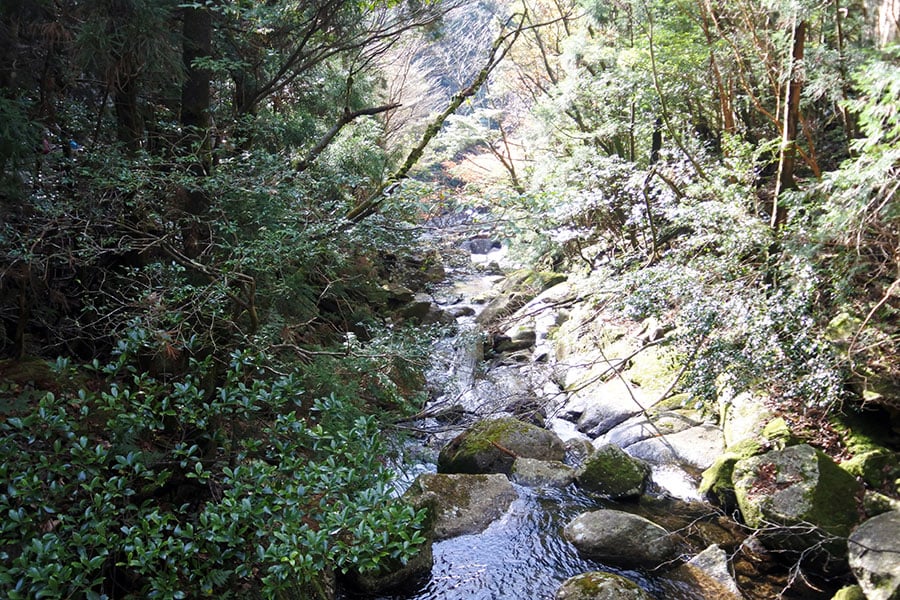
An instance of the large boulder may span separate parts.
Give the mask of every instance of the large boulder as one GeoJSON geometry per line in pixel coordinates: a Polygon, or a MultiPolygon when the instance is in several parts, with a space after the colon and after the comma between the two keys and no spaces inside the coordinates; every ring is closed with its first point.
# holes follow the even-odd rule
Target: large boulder
{"type": "Polygon", "coordinates": [[[460,244],[460,248],[468,251],[472,254],[489,254],[492,250],[501,248],[501,242],[483,236],[477,236],[464,241],[460,244]]]}
{"type": "Polygon", "coordinates": [[[715,460],[725,449],[724,439],[720,429],[711,425],[699,425],[682,431],[664,436],[647,439],[628,446],[625,450],[630,455],[656,465],[675,464],[684,465],[698,469],[705,469],[712,465],[715,460]]]}
{"type": "Polygon", "coordinates": [[[388,308],[395,309],[414,301],[415,297],[415,292],[404,286],[396,283],[387,283],[382,286],[382,290],[384,291],[388,308]]]}
{"type": "Polygon", "coordinates": [[[424,324],[449,323],[453,320],[433,299],[430,295],[422,293],[418,293],[414,295],[413,300],[404,305],[399,311],[399,316],[404,319],[409,319],[417,321],[424,324]]]}
{"type": "Polygon", "coordinates": [[[760,442],[754,439],[747,439],[726,449],[724,453],[720,454],[708,468],[703,471],[698,489],[699,494],[714,503],[725,508],[726,512],[731,513],[737,505],[732,478],[735,464],[742,460],[755,456],[763,452],[764,448],[760,442]]]}
{"type": "Polygon", "coordinates": [[[577,422],[577,429],[594,439],[642,411],[649,399],[641,390],[632,386],[622,379],[618,377],[604,383],[588,385],[572,395],[570,402],[564,410],[573,415],[580,412],[577,422]]]}
{"type": "Polygon", "coordinates": [[[852,529],[859,521],[858,501],[862,499],[863,489],[856,479],[836,465],[828,456],[806,444],[802,444],[737,461],[732,476],[737,501],[745,521],[749,526],[762,529],[762,541],[771,549],[804,551],[819,546],[833,557],[842,557],[846,550],[846,539],[852,529]]]}
{"type": "Polygon", "coordinates": [[[864,512],[867,517],[873,517],[883,513],[895,510],[900,510],[900,499],[894,498],[873,490],[866,490],[863,500],[863,504],[864,512]]]}
{"type": "Polygon", "coordinates": [[[894,452],[884,448],[880,448],[857,454],[848,460],[841,463],[842,468],[874,488],[882,488],[900,478],[900,453],[894,452]]]}
{"type": "Polygon", "coordinates": [[[725,508],[727,512],[732,512],[736,505],[736,500],[732,480],[732,476],[735,464],[744,459],[761,454],[767,450],[784,448],[793,441],[793,437],[784,419],[780,417],[770,421],[758,435],[747,437],[736,443],[727,447],[725,451],[715,458],[712,464],[704,470],[698,491],[701,495],[725,508]]]}
{"type": "Polygon", "coordinates": [[[689,411],[677,410],[663,410],[651,416],[643,413],[634,416],[613,428],[596,441],[597,442],[614,444],[623,448],[641,441],[662,435],[667,435],[683,431],[700,424],[689,411]]]}
{"type": "Polygon", "coordinates": [[[541,488],[542,487],[551,487],[562,488],[567,486],[575,480],[575,469],[559,461],[549,461],[527,458],[517,458],[514,462],[512,468],[512,477],[515,482],[525,486],[541,488]]]}
{"type": "Polygon", "coordinates": [[[665,529],[643,517],[620,511],[604,509],[581,514],[564,528],[564,537],[577,548],[582,555],[612,565],[626,567],[656,567],[675,558],[677,554],[676,545],[670,533],[665,529]]]}
{"type": "Polygon", "coordinates": [[[545,290],[564,281],[566,276],[558,273],[527,270],[512,272],[500,286],[498,295],[487,304],[475,320],[480,324],[487,325],[511,314],[545,290]]]}
{"type": "Polygon", "coordinates": [[[600,447],[586,459],[576,474],[576,481],[581,488],[587,491],[614,499],[622,499],[640,496],[644,491],[651,472],[650,466],[642,460],[632,458],[617,446],[609,444],[600,447]]]}
{"type": "Polygon", "coordinates": [[[900,511],[891,511],[872,518],[861,524],[850,536],[848,546],[850,566],[868,600],[900,600],[900,511]]]}
{"type": "Polygon", "coordinates": [[[556,600],[653,600],[651,596],[634,582],[617,574],[596,571],[585,573],[569,578],[561,585],[556,594],[556,600]]]}
{"type": "Polygon", "coordinates": [[[834,419],[831,424],[840,435],[842,443],[851,457],[843,461],[840,466],[865,483],[870,489],[887,490],[893,489],[894,493],[900,493],[900,452],[894,451],[889,426],[886,420],[866,418],[861,415],[841,415],[840,421],[834,419]]]}
{"type": "Polygon", "coordinates": [[[769,398],[764,395],[747,391],[736,394],[731,393],[730,388],[726,387],[719,393],[720,419],[727,446],[731,446],[747,439],[755,438],[768,422],[774,418],[774,414],[769,407],[769,398]]]}
{"type": "Polygon", "coordinates": [[[482,531],[493,521],[502,515],[518,496],[508,478],[501,474],[422,474],[414,481],[406,496],[414,500],[423,496],[432,506],[434,522],[433,527],[435,541],[443,539],[482,531]]]}
{"type": "Polygon", "coordinates": [[[514,352],[531,348],[535,346],[537,337],[533,326],[525,325],[516,325],[503,333],[492,336],[489,341],[490,347],[485,350],[491,350],[497,353],[514,352]]]}
{"type": "Polygon", "coordinates": [[[481,421],[449,442],[440,452],[438,460],[438,471],[442,473],[499,473],[510,474],[514,460],[518,457],[560,461],[565,457],[565,445],[557,435],[547,430],[513,418],[502,418],[481,421]]]}

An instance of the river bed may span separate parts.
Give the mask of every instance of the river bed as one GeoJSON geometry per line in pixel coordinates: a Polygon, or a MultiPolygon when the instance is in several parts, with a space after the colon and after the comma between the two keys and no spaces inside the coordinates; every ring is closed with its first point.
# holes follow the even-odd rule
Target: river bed
{"type": "MultiPolygon", "coordinates": [[[[581,557],[560,533],[567,523],[583,512],[610,507],[644,516],[679,534],[684,560],[716,543],[732,556],[744,596],[750,600],[780,597],[793,600],[832,597],[821,589],[783,590],[789,575],[785,569],[762,571],[772,566],[768,558],[755,562],[741,558],[750,553],[741,527],[717,508],[697,500],[695,481],[677,471],[654,471],[650,492],[640,502],[620,503],[589,496],[575,487],[535,489],[516,485],[518,497],[507,512],[481,533],[438,541],[433,546],[434,564],[429,579],[409,583],[401,589],[383,595],[361,595],[345,589],[337,596],[343,600],[553,600],[559,587],[567,578],[589,571],[605,571],[627,576],[659,600],[698,600],[715,597],[674,573],[675,563],[653,571],[623,570],[581,557]]],[[[411,426],[404,454],[408,463],[398,466],[398,492],[402,492],[419,473],[434,472],[437,454],[442,446],[475,420],[501,412],[540,421],[547,411],[519,410],[513,399],[532,398],[532,405],[552,405],[560,390],[551,385],[547,367],[534,361],[484,361],[480,333],[473,313],[458,318],[457,334],[436,342],[429,382],[431,401],[424,411],[429,416],[411,426]]],[[[495,274],[478,274],[471,268],[450,270],[449,280],[434,296],[442,306],[472,306],[477,315],[480,296],[487,294],[498,278],[495,274]]]]}

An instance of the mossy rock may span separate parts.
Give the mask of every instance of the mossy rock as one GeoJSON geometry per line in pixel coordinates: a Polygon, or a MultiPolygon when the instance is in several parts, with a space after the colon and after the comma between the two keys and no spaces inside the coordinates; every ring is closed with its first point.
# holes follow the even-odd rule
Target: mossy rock
{"type": "Polygon", "coordinates": [[[655,568],[676,558],[679,552],[674,536],[661,526],[643,517],[617,510],[602,509],[581,514],[567,524],[563,531],[564,538],[572,543],[582,556],[612,565],[628,568],[643,567],[655,568]]]}
{"type": "Polygon", "coordinates": [[[503,317],[508,316],[547,289],[565,281],[568,277],[563,274],[547,271],[539,271],[524,269],[509,274],[500,286],[498,295],[489,302],[481,312],[476,320],[479,324],[486,325],[503,317]]]}
{"type": "Polygon", "coordinates": [[[668,387],[680,366],[677,361],[676,354],[671,350],[662,346],[650,346],[640,351],[631,359],[629,368],[624,372],[623,376],[646,392],[657,395],[668,387]]]}
{"type": "Polygon", "coordinates": [[[861,320],[847,312],[842,312],[833,318],[826,327],[825,332],[825,337],[830,341],[837,344],[844,344],[849,343],[851,339],[858,331],[861,320]]]}
{"type": "Polygon", "coordinates": [[[617,446],[610,444],[599,447],[591,456],[586,459],[576,475],[576,480],[580,488],[592,493],[615,499],[624,499],[637,497],[643,494],[651,471],[650,466],[645,462],[630,456],[617,446]]]}
{"type": "Polygon", "coordinates": [[[415,480],[405,496],[411,502],[427,503],[429,510],[429,516],[434,518],[428,525],[435,541],[457,536],[481,532],[493,521],[502,515],[518,496],[513,486],[507,478],[501,474],[440,474],[427,473],[421,475],[415,480]]]}
{"type": "Polygon", "coordinates": [[[570,357],[586,354],[594,354],[600,356],[599,348],[609,356],[614,356],[610,348],[615,345],[630,346],[635,342],[627,339],[629,329],[621,324],[597,319],[597,310],[588,303],[579,303],[573,308],[569,316],[552,334],[557,360],[564,361],[570,357]]]}
{"type": "Polygon", "coordinates": [[[775,449],[780,450],[799,442],[798,438],[794,435],[783,417],[778,417],[768,422],[763,429],[762,434],[762,438],[770,449],[775,449]]]}
{"type": "Polygon", "coordinates": [[[866,596],[859,585],[850,585],[840,589],[832,598],[832,600],[866,600],[866,596]]]}
{"type": "Polygon", "coordinates": [[[759,438],[747,438],[727,448],[723,454],[719,456],[713,464],[702,473],[701,481],[697,492],[731,512],[736,506],[736,500],[732,478],[733,469],[737,462],[760,454],[771,449],[781,450],[797,442],[783,418],[779,417],[770,421],[764,428],[759,438]]]}
{"type": "Polygon", "coordinates": [[[849,550],[849,563],[852,571],[865,595],[868,600],[900,600],[900,562],[897,557],[900,553],[900,512],[892,511],[877,516],[862,523],[852,534],[848,542],[849,550]]]}
{"type": "Polygon", "coordinates": [[[739,461],[758,455],[764,451],[764,447],[760,441],[753,439],[747,439],[726,449],[724,453],[717,458],[713,464],[702,473],[701,481],[698,487],[698,492],[712,501],[723,507],[730,512],[736,505],[732,476],[735,464],[739,461]]]}
{"type": "Polygon", "coordinates": [[[726,442],[730,446],[737,444],[745,439],[757,437],[766,424],[776,416],[769,407],[769,400],[767,395],[756,392],[746,391],[732,395],[730,388],[724,388],[719,400],[720,407],[719,416],[726,442]]]}
{"type": "Polygon", "coordinates": [[[564,488],[573,482],[575,478],[575,469],[559,461],[549,461],[527,458],[516,458],[512,468],[512,479],[518,484],[531,487],[549,487],[564,488]]]}
{"type": "Polygon", "coordinates": [[[653,600],[651,596],[634,582],[620,575],[603,572],[587,572],[570,578],[561,585],[555,596],[556,600],[653,600]]]}
{"type": "Polygon", "coordinates": [[[481,421],[449,442],[440,452],[438,460],[438,471],[442,473],[498,473],[511,474],[513,461],[518,457],[552,461],[563,461],[566,450],[565,445],[557,435],[547,430],[513,418],[501,418],[481,421]]]}
{"type": "Polygon", "coordinates": [[[648,409],[647,412],[648,416],[652,418],[659,413],[671,411],[686,411],[695,412],[695,407],[691,404],[692,396],[686,393],[679,393],[668,397],[648,409]]]}
{"type": "Polygon", "coordinates": [[[900,492],[893,484],[900,476],[900,455],[889,448],[891,432],[886,419],[879,418],[884,413],[874,413],[874,415],[842,415],[832,420],[832,426],[841,436],[843,444],[853,456],[849,459],[841,463],[841,467],[853,475],[860,478],[871,488],[896,494],[900,492]]]}
{"type": "Polygon", "coordinates": [[[898,467],[898,453],[882,448],[853,456],[852,458],[841,463],[840,466],[849,473],[860,478],[869,486],[876,489],[881,489],[897,479],[900,474],[900,467],[898,467]]]}
{"type": "Polygon", "coordinates": [[[870,518],[890,511],[900,511],[900,500],[872,490],[866,490],[863,500],[863,508],[866,516],[870,518]]]}
{"type": "Polygon", "coordinates": [[[732,479],[738,504],[745,521],[749,526],[761,529],[763,543],[770,549],[804,551],[819,546],[828,554],[818,556],[826,560],[845,557],[847,537],[860,520],[858,501],[862,496],[863,489],[856,479],[838,466],[830,457],[806,444],[802,444],[741,460],[734,465],[732,479]]]}
{"type": "Polygon", "coordinates": [[[708,547],[689,561],[677,567],[666,574],[663,584],[664,588],[669,588],[668,582],[675,588],[671,590],[672,595],[679,597],[683,595],[677,590],[691,590],[691,597],[706,600],[743,600],[740,590],[731,572],[731,566],[728,553],[718,546],[713,545],[708,547]]]}

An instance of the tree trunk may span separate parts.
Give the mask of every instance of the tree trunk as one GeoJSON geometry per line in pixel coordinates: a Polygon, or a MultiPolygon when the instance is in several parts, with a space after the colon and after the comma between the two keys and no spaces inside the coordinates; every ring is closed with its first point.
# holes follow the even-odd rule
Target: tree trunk
{"type": "Polygon", "coordinates": [[[184,8],[182,58],[185,69],[186,78],[182,86],[181,103],[181,123],[184,128],[184,148],[189,152],[196,153],[197,160],[191,169],[198,175],[208,175],[211,170],[210,107],[211,97],[209,72],[195,65],[196,59],[207,58],[211,55],[212,18],[208,9],[196,7],[184,8]]]}
{"type": "MultiPolygon", "coordinates": [[[[850,90],[850,82],[847,71],[847,57],[845,51],[845,42],[843,28],[843,9],[839,0],[833,0],[834,11],[836,46],[838,53],[838,66],[841,79],[841,100],[846,101],[849,96],[850,90]]],[[[851,140],[855,137],[856,123],[855,118],[842,101],[838,106],[838,110],[841,115],[845,133],[848,153],[850,152],[850,146],[851,140]]]]}
{"type": "MultiPolygon", "coordinates": [[[[18,360],[23,360],[26,355],[26,333],[27,325],[30,314],[28,299],[28,278],[23,276],[20,285],[20,290],[18,299],[19,307],[19,312],[14,337],[14,357],[18,360]]],[[[26,268],[26,275],[30,275],[30,268],[26,268]]]]}
{"type": "MultiPolygon", "coordinates": [[[[189,171],[196,177],[204,177],[210,174],[212,168],[210,118],[209,112],[211,98],[209,72],[197,66],[196,60],[211,54],[211,14],[207,9],[198,7],[186,7],[183,16],[183,39],[182,56],[186,77],[182,87],[180,120],[184,130],[180,148],[190,159],[189,171]]],[[[179,196],[181,207],[186,213],[182,227],[182,242],[184,255],[195,260],[209,244],[208,230],[201,225],[199,217],[210,207],[208,193],[199,185],[185,188],[179,196]]]]}
{"type": "Polygon", "coordinates": [[[799,106],[803,80],[802,64],[806,29],[806,22],[795,19],[791,37],[792,45],[791,54],[788,64],[788,84],[785,89],[782,126],[782,138],[779,156],[778,171],[771,218],[771,226],[777,230],[786,222],[787,214],[780,197],[787,190],[795,189],[794,169],[796,154],[795,142],[799,117],[799,106]]]}
{"type": "Polygon", "coordinates": [[[877,35],[880,47],[884,48],[890,44],[900,39],[900,0],[881,0],[879,7],[878,16],[877,35]]]}
{"type": "Polygon", "coordinates": [[[723,130],[729,134],[734,134],[736,129],[732,104],[732,98],[727,92],[717,61],[714,48],[715,42],[710,25],[710,20],[713,9],[709,2],[704,3],[698,0],[701,27],[708,45],[710,70],[713,76],[718,96],[719,107],[723,130]]]}
{"type": "Polygon", "coordinates": [[[663,133],[663,123],[661,118],[657,117],[654,123],[654,126],[652,134],[651,147],[649,159],[649,164],[652,166],[658,162],[661,149],[662,149],[663,133]]]}
{"type": "Polygon", "coordinates": [[[503,59],[524,28],[525,17],[524,16],[515,29],[511,31],[502,31],[492,45],[486,64],[467,87],[457,92],[443,112],[436,116],[428,126],[418,143],[409,153],[405,161],[374,194],[350,210],[345,217],[348,222],[353,223],[359,222],[377,212],[389,192],[395,188],[399,181],[405,178],[421,157],[426,147],[439,132],[447,118],[451,115],[469,98],[475,95],[485,82],[492,71],[503,59]]]}
{"type": "Polygon", "coordinates": [[[138,85],[136,75],[122,74],[115,85],[113,97],[117,129],[117,139],[131,152],[137,151],[140,147],[143,136],[143,124],[138,105],[138,85]]]}

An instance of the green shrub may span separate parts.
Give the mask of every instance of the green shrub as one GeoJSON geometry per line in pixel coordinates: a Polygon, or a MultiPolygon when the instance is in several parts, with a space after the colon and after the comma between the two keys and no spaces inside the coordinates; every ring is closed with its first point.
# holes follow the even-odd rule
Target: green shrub
{"type": "Polygon", "coordinates": [[[102,598],[107,596],[152,598],[243,597],[252,592],[271,598],[296,596],[297,590],[321,588],[326,573],[348,569],[375,571],[388,560],[407,560],[424,541],[420,532],[424,514],[392,499],[391,473],[384,465],[387,452],[374,416],[361,416],[349,400],[333,396],[306,402],[302,382],[293,374],[265,377],[265,358],[235,351],[217,386],[209,386],[211,362],[193,360],[185,375],[160,380],[136,369],[133,358],[147,338],[138,328],[119,346],[115,361],[94,369],[105,385],[93,379],[75,393],[46,393],[37,403],[0,423],[0,475],[7,484],[0,492],[0,565],[0,595],[9,598],[72,597],[102,598]]]}

